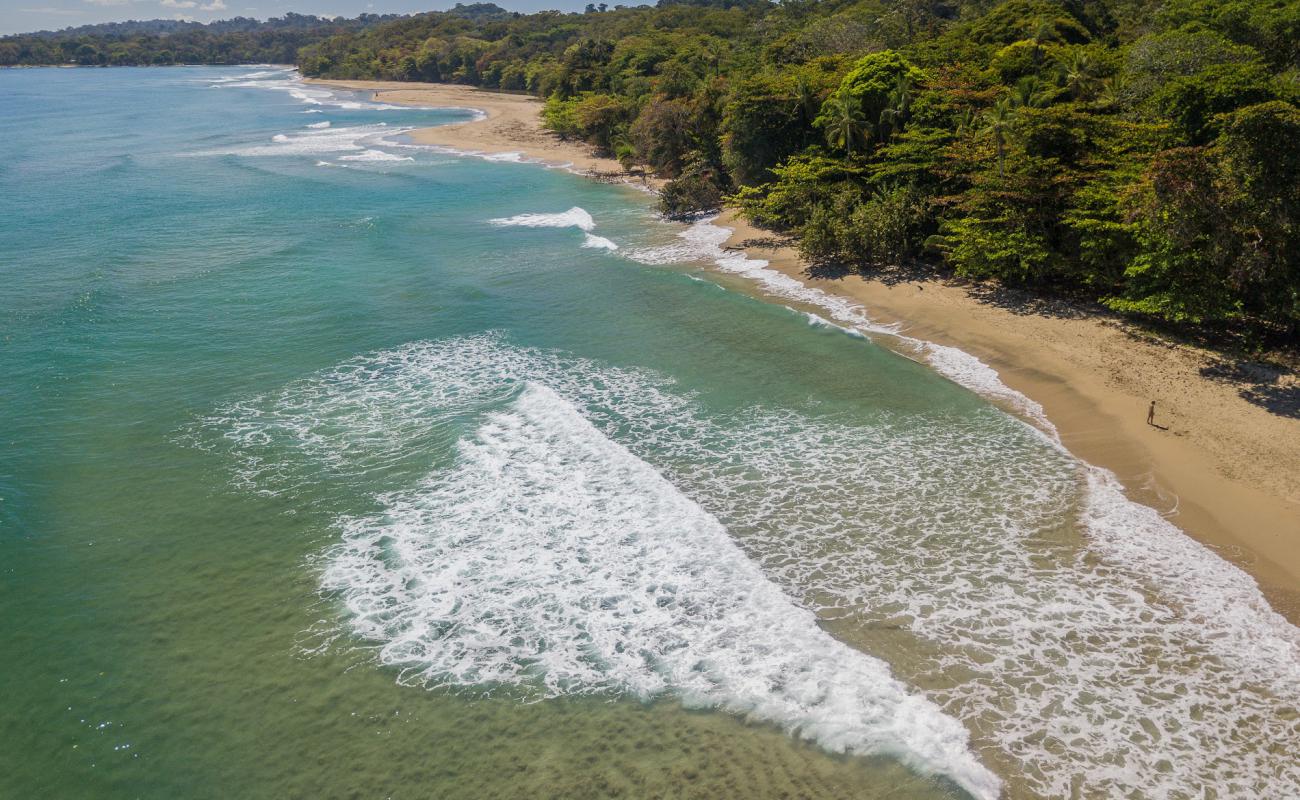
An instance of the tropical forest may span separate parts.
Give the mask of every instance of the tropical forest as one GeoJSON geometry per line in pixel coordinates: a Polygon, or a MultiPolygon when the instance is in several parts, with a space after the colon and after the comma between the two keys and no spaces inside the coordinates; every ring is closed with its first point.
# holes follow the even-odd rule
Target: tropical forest
{"type": "MultiPolygon", "coordinates": [[[[486,3],[394,19],[338,20],[289,30],[309,33],[292,54],[304,75],[324,78],[451,82],[542,97],[546,127],[614,156],[627,168],[667,179],[660,202],[666,215],[688,216],[731,205],[761,226],[789,236],[817,268],[849,270],[933,270],[1092,302],[1158,324],[1237,336],[1256,343],[1295,342],[1300,320],[1300,0],[785,0],[664,1],[655,6],[588,5],[585,13],[514,13],[486,3]]],[[[22,61],[13,38],[0,40],[0,56],[22,61]]],[[[101,33],[82,44],[115,53],[101,33]]],[[[229,31],[217,36],[255,36],[257,32],[229,31]]]]}

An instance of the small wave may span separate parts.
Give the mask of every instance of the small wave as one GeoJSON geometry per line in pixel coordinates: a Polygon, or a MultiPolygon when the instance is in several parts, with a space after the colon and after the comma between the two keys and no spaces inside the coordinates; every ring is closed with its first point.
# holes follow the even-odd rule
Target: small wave
{"type": "MultiPolygon", "coordinates": [[[[395,111],[413,110],[417,107],[351,99],[354,93],[346,91],[337,91],[325,86],[305,84],[296,69],[289,68],[285,70],[264,71],[208,81],[213,88],[250,88],[287,93],[291,97],[306,105],[321,106],[350,110],[395,111]]],[[[307,109],[305,113],[319,109],[307,109]]]]}
{"type": "Polygon", "coordinates": [[[412,157],[402,156],[374,149],[367,149],[358,154],[340,156],[338,160],[343,161],[366,162],[410,162],[415,160],[412,157]]]}
{"type": "Polygon", "coordinates": [[[582,247],[586,248],[603,249],[611,251],[618,250],[618,245],[609,239],[588,233],[585,236],[582,247]]]}
{"type": "Polygon", "coordinates": [[[265,144],[202,152],[196,155],[233,155],[247,157],[286,156],[321,156],[344,153],[354,154],[351,160],[364,161],[392,161],[412,159],[383,152],[370,146],[381,142],[384,137],[403,132],[408,129],[392,128],[383,123],[336,128],[310,126],[308,130],[276,134],[271,137],[271,144],[265,144]]]}
{"type": "Polygon", "coordinates": [[[309,124],[305,127],[313,129],[323,129],[328,128],[332,125],[330,121],[323,121],[321,122],[309,124]]]}
{"type": "MultiPolygon", "coordinates": [[[[803,312],[806,316],[811,326],[834,330],[855,338],[865,338],[865,334],[860,330],[836,324],[816,314],[809,312],[803,312]]],[[[796,309],[790,309],[792,312],[796,309]]]]}
{"type": "Polygon", "coordinates": [[[679,241],[666,245],[637,249],[627,252],[628,258],[650,265],[701,261],[711,262],[722,271],[743,276],[755,282],[770,296],[824,309],[835,322],[847,328],[861,332],[890,335],[916,353],[918,358],[949,379],[989,399],[1011,408],[1044,430],[1055,431],[1039,403],[1005,385],[995,371],[977,358],[959,349],[936,344],[903,335],[899,325],[878,323],[871,318],[865,307],[853,300],[826,292],[771,267],[767,260],[750,258],[744,251],[723,247],[732,234],[730,229],[713,224],[714,217],[696,222],[678,235],[679,241]]]}
{"type": "Polygon", "coordinates": [[[575,227],[585,232],[591,232],[595,227],[595,221],[585,209],[575,206],[567,211],[558,213],[527,213],[505,218],[497,218],[489,220],[491,224],[501,226],[536,227],[557,228],[575,227]]]}

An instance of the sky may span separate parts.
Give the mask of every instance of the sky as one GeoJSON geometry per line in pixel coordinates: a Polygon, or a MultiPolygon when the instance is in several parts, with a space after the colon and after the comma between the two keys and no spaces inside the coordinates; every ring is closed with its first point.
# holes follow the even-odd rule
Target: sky
{"type": "MultiPolygon", "coordinates": [[[[453,6],[457,0],[0,0],[0,35],[41,30],[54,30],[87,24],[135,19],[180,18],[203,22],[239,16],[263,19],[291,12],[329,16],[354,17],[361,13],[409,13],[444,9],[453,6]]],[[[493,0],[499,5],[510,10],[528,12],[549,9],[580,11],[589,0],[493,0]]],[[[468,3],[475,0],[459,0],[468,3]]]]}

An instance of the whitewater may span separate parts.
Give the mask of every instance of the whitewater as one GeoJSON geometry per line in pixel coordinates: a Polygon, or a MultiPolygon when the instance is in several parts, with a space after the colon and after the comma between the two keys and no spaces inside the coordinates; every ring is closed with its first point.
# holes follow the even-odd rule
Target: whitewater
{"type": "MultiPolygon", "coordinates": [[[[437,688],[509,687],[523,700],[578,694],[670,695],[689,705],[720,708],[779,726],[835,752],[891,753],[922,772],[943,773],[978,797],[999,796],[1001,782],[984,762],[1013,769],[1044,796],[1069,796],[1084,785],[1115,793],[1135,785],[1158,797],[1190,797],[1189,788],[1209,780],[1227,796],[1287,796],[1300,782],[1296,765],[1255,747],[1257,740],[1300,741],[1276,702],[1295,703],[1300,677],[1300,638],[1268,607],[1251,578],[1189,539],[1153,510],[1128,501],[1114,475],[1070,457],[1038,404],[1005,386],[994,370],[963,351],[908,337],[871,319],[867,309],[778,273],[762,261],[722,248],[729,232],[706,218],[657,243],[597,236],[597,214],[576,206],[488,218],[489,227],[577,231],[581,244],[649,267],[703,263],[750,280],[762,294],[799,307],[812,323],[859,336],[888,336],[902,352],[1005,409],[994,437],[842,425],[796,413],[754,408],[719,425],[655,374],[618,371],[559,353],[516,348],[497,335],[428,343],[377,353],[213,417],[232,428],[242,485],[267,493],[294,492],[285,476],[362,469],[372,452],[383,461],[468,415],[476,422],[446,443],[456,456],[410,488],[378,495],[380,514],[338,517],[341,545],[329,551],[321,588],[345,604],[350,630],[379,646],[375,657],[409,682],[437,688]],[[847,620],[850,640],[877,625],[908,632],[920,653],[894,654],[907,679],[822,630],[847,620]],[[249,444],[285,440],[304,462],[267,463],[249,444]],[[1071,519],[1084,534],[1079,544],[1061,531],[1071,519]],[[983,458],[1002,447],[1010,464],[983,458]]],[[[236,155],[335,154],[337,159],[414,160],[383,123],[339,129],[318,123],[236,155]]],[[[312,106],[332,102],[317,89],[312,106]]]]}

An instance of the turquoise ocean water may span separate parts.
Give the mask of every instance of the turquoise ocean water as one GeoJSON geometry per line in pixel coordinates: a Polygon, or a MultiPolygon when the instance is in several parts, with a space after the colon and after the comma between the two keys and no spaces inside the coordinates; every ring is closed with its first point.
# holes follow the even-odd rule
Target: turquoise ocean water
{"type": "Polygon", "coordinates": [[[403,130],[470,118],[472,110],[397,108],[302,84],[286,69],[0,70],[0,370],[0,797],[979,797],[1285,798],[1300,795],[1300,637],[1265,605],[1253,583],[1064,451],[1030,404],[963,353],[911,341],[914,362],[872,342],[870,312],[808,291],[718,246],[725,230],[658,221],[650,196],[536,165],[409,146],[403,130]]]}

